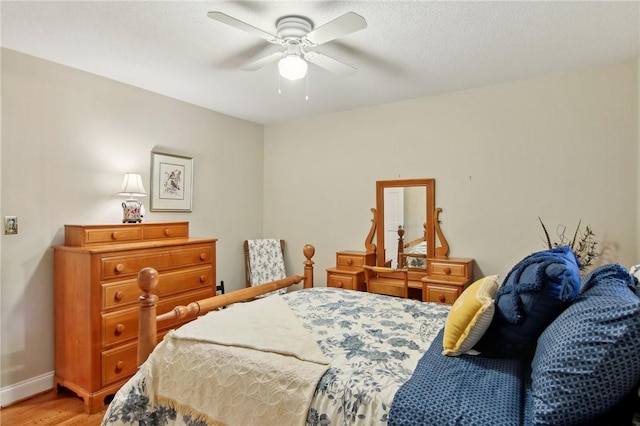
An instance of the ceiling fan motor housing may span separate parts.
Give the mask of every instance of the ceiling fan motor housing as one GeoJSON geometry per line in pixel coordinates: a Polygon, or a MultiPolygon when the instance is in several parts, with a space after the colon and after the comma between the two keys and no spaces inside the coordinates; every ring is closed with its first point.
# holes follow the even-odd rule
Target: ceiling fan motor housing
{"type": "Polygon", "coordinates": [[[306,18],[298,16],[286,16],[279,19],[276,24],[277,32],[276,34],[278,38],[282,39],[292,44],[302,44],[302,38],[312,31],[314,25],[306,18]]]}

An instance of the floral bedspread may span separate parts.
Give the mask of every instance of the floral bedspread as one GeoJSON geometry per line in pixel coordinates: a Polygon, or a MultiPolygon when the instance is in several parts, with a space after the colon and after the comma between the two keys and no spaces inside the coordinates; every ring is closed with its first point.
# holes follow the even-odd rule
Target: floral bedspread
{"type": "MultiPolygon", "coordinates": [[[[284,299],[305,328],[312,333],[325,356],[331,361],[330,367],[319,382],[308,411],[307,425],[383,425],[387,423],[389,411],[395,394],[401,385],[410,378],[418,362],[445,323],[450,306],[331,288],[315,288],[292,292],[279,297],[284,299]]],[[[190,416],[154,403],[149,388],[154,386],[152,376],[146,374],[144,366],[117,394],[104,417],[103,425],[203,425],[190,416]]]]}

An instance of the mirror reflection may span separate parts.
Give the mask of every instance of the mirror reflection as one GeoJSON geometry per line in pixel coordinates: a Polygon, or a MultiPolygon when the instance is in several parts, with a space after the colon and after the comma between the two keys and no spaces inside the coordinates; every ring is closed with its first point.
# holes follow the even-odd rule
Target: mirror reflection
{"type": "Polygon", "coordinates": [[[426,269],[426,258],[433,255],[435,248],[434,218],[435,192],[435,179],[409,179],[403,180],[380,181],[376,182],[377,225],[377,262],[378,266],[405,267],[411,269],[422,270],[426,269]]]}

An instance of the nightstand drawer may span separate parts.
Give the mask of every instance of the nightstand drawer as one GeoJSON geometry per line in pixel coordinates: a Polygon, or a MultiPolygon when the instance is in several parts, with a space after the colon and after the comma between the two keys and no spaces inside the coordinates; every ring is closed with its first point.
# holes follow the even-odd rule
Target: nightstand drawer
{"type": "Polygon", "coordinates": [[[157,224],[147,224],[144,229],[143,236],[145,240],[173,238],[184,238],[188,237],[189,231],[189,227],[187,222],[183,223],[157,224]]]}
{"type": "MultiPolygon", "coordinates": [[[[154,292],[161,300],[165,297],[179,292],[202,288],[213,285],[213,268],[211,264],[207,266],[194,268],[183,271],[170,272],[163,274],[159,283],[154,292]]],[[[131,280],[106,284],[102,284],[102,308],[105,309],[130,305],[138,302],[138,297],[143,293],[138,287],[136,279],[129,279],[131,280]]]]}
{"type": "Polygon", "coordinates": [[[141,269],[145,267],[152,267],[161,272],[168,269],[212,263],[213,257],[213,249],[212,245],[194,245],[172,250],[163,249],[149,250],[138,252],[132,252],[120,255],[101,257],[101,279],[105,280],[122,277],[130,276],[135,277],[141,269]]]}
{"type": "MultiPolygon", "coordinates": [[[[124,342],[128,340],[137,338],[138,329],[138,325],[139,308],[137,306],[113,313],[107,313],[102,315],[102,343],[103,347],[124,342]]],[[[159,315],[167,312],[178,305],[186,305],[191,302],[213,296],[213,289],[210,288],[205,290],[189,293],[185,295],[178,296],[159,301],[156,314],[159,315]]],[[[169,328],[179,323],[179,320],[161,322],[162,328],[169,328]]]]}
{"type": "Polygon", "coordinates": [[[448,304],[450,305],[454,303],[461,293],[461,287],[455,286],[456,287],[450,286],[425,284],[423,291],[426,294],[423,294],[423,301],[428,302],[432,302],[448,304]]]}

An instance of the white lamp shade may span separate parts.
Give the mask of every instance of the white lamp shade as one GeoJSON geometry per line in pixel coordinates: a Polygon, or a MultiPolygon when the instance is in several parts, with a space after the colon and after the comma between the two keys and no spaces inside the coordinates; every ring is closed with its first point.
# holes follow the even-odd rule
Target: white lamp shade
{"type": "Polygon", "coordinates": [[[279,60],[278,65],[280,75],[285,78],[291,80],[297,80],[302,78],[306,75],[308,66],[307,62],[302,58],[296,54],[291,54],[286,56],[279,60]]]}
{"type": "Polygon", "coordinates": [[[126,173],[124,177],[122,188],[118,195],[122,195],[131,197],[136,196],[146,196],[147,194],[142,182],[141,174],[126,173]]]}

